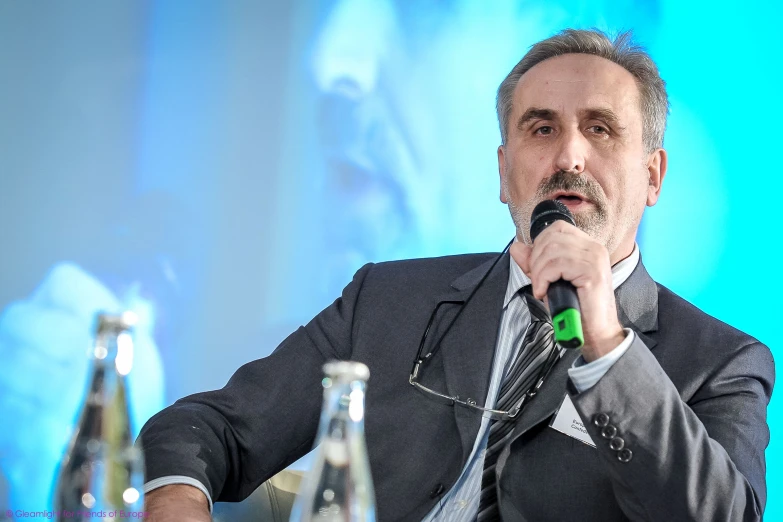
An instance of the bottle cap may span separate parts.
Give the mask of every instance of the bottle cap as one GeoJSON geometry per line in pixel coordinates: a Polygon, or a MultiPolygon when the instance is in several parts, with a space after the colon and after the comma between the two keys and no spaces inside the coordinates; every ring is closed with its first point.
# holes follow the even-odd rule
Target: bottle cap
{"type": "Polygon", "coordinates": [[[128,330],[137,324],[138,320],[138,316],[133,312],[127,311],[120,314],[99,313],[97,316],[97,327],[96,329],[98,333],[109,332],[118,332],[128,330]]]}
{"type": "Polygon", "coordinates": [[[324,373],[329,377],[336,379],[344,379],[348,378],[359,379],[366,381],[368,380],[370,375],[369,368],[363,363],[352,361],[329,361],[323,367],[324,373]]]}

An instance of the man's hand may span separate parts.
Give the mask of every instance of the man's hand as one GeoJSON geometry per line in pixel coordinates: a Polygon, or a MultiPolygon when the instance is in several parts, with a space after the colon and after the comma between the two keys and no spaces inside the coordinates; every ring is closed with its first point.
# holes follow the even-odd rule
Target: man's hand
{"type": "Polygon", "coordinates": [[[211,522],[208,499],[200,489],[189,485],[175,484],[155,489],[145,495],[145,503],[144,510],[146,514],[146,520],[153,522],[211,522]]]}
{"type": "Polygon", "coordinates": [[[581,309],[584,343],[582,354],[587,363],[593,361],[614,349],[625,339],[625,334],[617,315],[612,279],[610,257],[605,247],[583,231],[563,221],[557,221],[540,233],[532,247],[520,242],[513,243],[509,251],[521,269],[531,278],[534,296],[538,299],[545,299],[549,284],[562,278],[572,283],[577,291],[581,309]]]}

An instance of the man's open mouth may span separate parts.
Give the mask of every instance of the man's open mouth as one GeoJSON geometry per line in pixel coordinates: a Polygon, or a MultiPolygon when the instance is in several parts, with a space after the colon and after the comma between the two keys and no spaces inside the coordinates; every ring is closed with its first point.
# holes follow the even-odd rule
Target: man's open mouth
{"type": "Polygon", "coordinates": [[[567,205],[575,205],[583,202],[587,202],[587,199],[577,194],[557,194],[554,199],[563,203],[567,205]]]}

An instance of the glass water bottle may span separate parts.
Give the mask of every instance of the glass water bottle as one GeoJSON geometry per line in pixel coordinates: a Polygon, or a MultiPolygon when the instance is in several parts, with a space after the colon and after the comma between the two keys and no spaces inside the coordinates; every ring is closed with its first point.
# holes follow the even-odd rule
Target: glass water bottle
{"type": "Polygon", "coordinates": [[[324,365],[325,377],[322,382],[324,389],[324,399],[318,437],[319,445],[316,451],[313,467],[304,479],[291,514],[291,522],[375,522],[375,501],[364,433],[364,401],[366,382],[369,377],[369,369],[362,363],[335,360],[324,365]]]}
{"type": "Polygon", "coordinates": [[[96,338],[92,355],[92,367],[85,401],[66,453],[61,463],[54,497],[55,513],[59,521],[127,520],[141,515],[143,508],[143,455],[133,446],[126,379],[133,366],[133,344],[129,331],[137,318],[130,312],[119,315],[100,314],[97,318],[96,338]]]}

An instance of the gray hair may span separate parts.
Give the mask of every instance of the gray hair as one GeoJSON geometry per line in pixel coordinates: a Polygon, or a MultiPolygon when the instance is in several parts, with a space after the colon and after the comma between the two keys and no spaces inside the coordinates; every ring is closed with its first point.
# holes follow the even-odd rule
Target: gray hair
{"type": "Polygon", "coordinates": [[[586,54],[598,56],[616,63],[633,75],[639,88],[643,130],[643,141],[648,153],[662,146],[669,106],[665,85],[653,60],[642,47],[634,43],[630,31],[619,34],[612,42],[604,32],[596,30],[582,30],[566,29],[558,34],[533,45],[526,55],[519,61],[499,86],[496,103],[496,107],[500,128],[502,144],[506,144],[508,133],[508,126],[512,111],[514,91],[522,75],[539,63],[547,59],[567,54],[586,54]]]}

